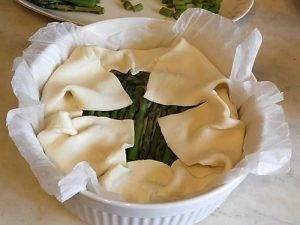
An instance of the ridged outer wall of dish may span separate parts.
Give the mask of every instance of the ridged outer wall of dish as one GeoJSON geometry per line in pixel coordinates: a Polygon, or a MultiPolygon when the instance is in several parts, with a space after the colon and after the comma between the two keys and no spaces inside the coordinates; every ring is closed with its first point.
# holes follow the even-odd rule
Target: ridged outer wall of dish
{"type": "Polygon", "coordinates": [[[223,203],[230,193],[234,190],[236,186],[244,180],[245,176],[243,176],[219,188],[217,192],[210,193],[210,194],[203,197],[199,197],[196,199],[192,199],[183,203],[178,202],[173,206],[169,205],[165,207],[160,205],[158,208],[154,205],[147,207],[142,207],[135,207],[133,206],[127,207],[121,204],[119,205],[111,204],[108,202],[99,201],[86,192],[81,193],[64,203],[64,204],[71,212],[90,225],[191,225],[201,221],[218,208],[223,203]]]}

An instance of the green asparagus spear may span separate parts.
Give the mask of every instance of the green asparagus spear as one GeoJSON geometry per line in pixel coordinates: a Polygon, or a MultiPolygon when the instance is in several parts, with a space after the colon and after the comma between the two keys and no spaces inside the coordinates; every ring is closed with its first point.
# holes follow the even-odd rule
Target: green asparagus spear
{"type": "Polygon", "coordinates": [[[140,72],[133,77],[137,79],[138,79],[145,83],[145,87],[146,86],[149,78],[150,73],[142,71],[140,72]]]}
{"type": "Polygon", "coordinates": [[[144,87],[140,86],[137,86],[135,89],[133,98],[134,97],[132,105],[130,106],[127,112],[126,117],[128,119],[133,119],[135,114],[138,110],[139,106],[139,100],[143,95],[145,92],[145,91],[144,87]]]}
{"type": "Polygon", "coordinates": [[[158,144],[155,150],[155,160],[160,161],[162,161],[162,159],[164,152],[166,143],[165,142],[161,135],[160,135],[158,144]]]}
{"type": "Polygon", "coordinates": [[[146,115],[144,118],[143,127],[142,131],[140,135],[140,140],[138,146],[138,159],[142,159],[143,157],[143,153],[144,155],[143,150],[145,150],[141,147],[143,147],[143,143],[144,139],[147,126],[148,122],[148,118],[146,115]]]}
{"type": "Polygon", "coordinates": [[[157,122],[157,119],[166,115],[167,115],[167,107],[162,105],[158,105],[158,109],[159,111],[157,115],[156,116],[156,122],[155,129],[152,131],[154,132],[152,136],[151,137],[151,144],[150,149],[149,158],[152,159],[156,160],[158,157],[158,152],[162,147],[161,142],[164,141],[159,125],[157,122]]]}
{"type": "Polygon", "coordinates": [[[155,130],[155,131],[152,138],[151,139],[150,152],[148,158],[151,159],[155,160],[156,158],[156,148],[157,148],[159,144],[160,134],[160,129],[158,123],[156,123],[155,130]]]}
{"type": "MultiPolygon", "coordinates": [[[[161,131],[160,126],[159,128],[159,144],[156,149],[156,160],[161,161],[162,161],[162,159],[164,152],[166,144],[165,140],[161,131]]],[[[161,117],[163,117],[167,115],[168,113],[168,106],[162,105],[160,106],[161,110],[161,117]]]]}
{"type": "MultiPolygon", "coordinates": [[[[125,88],[126,93],[128,94],[131,99],[134,99],[135,91],[135,86],[133,85],[127,85],[125,88]]],[[[130,106],[127,107],[127,108],[128,109],[130,106]]]]}
{"type": "Polygon", "coordinates": [[[126,115],[127,107],[126,108],[122,108],[119,112],[118,117],[117,119],[122,120],[124,119],[126,115]]]}
{"type": "Polygon", "coordinates": [[[176,113],[178,111],[178,107],[173,105],[171,106],[169,106],[167,110],[167,113],[168,115],[176,113]]]}
{"type": "Polygon", "coordinates": [[[85,116],[90,116],[94,115],[94,111],[90,111],[84,110],[82,115],[85,116]]]}
{"type": "Polygon", "coordinates": [[[104,8],[99,6],[89,7],[78,6],[72,5],[68,5],[64,4],[54,3],[55,4],[50,4],[44,5],[45,8],[54,9],[64,11],[73,11],[84,12],[88,12],[100,14],[104,14],[104,8]]]}
{"type": "Polygon", "coordinates": [[[153,103],[149,110],[148,117],[147,125],[144,136],[142,137],[143,139],[143,143],[141,148],[140,159],[147,159],[149,154],[150,148],[150,146],[152,139],[151,140],[152,133],[156,125],[157,121],[156,117],[158,105],[159,104],[153,103]]]}
{"type": "Polygon", "coordinates": [[[110,118],[110,112],[108,111],[102,111],[101,114],[102,117],[106,117],[110,118]]]}
{"type": "Polygon", "coordinates": [[[65,1],[73,4],[77,6],[88,7],[95,7],[97,3],[97,1],[95,0],[63,0],[65,1]]]}
{"type": "Polygon", "coordinates": [[[140,105],[139,110],[136,115],[135,117],[134,124],[135,135],[134,138],[134,146],[127,151],[127,160],[130,161],[137,160],[138,156],[138,149],[140,142],[141,137],[144,125],[144,120],[148,109],[151,105],[152,103],[149,101],[143,98],[142,98],[140,102],[140,105]]]}
{"type": "Polygon", "coordinates": [[[110,118],[115,119],[117,119],[118,114],[118,110],[115,110],[111,112],[110,118]]]}
{"type": "Polygon", "coordinates": [[[174,161],[173,162],[174,158],[174,154],[171,149],[167,146],[165,146],[165,149],[162,161],[166,164],[170,166],[171,166],[171,165],[174,161]]]}
{"type": "Polygon", "coordinates": [[[32,0],[32,2],[40,6],[44,6],[48,4],[60,3],[62,1],[58,0],[32,0]]]}
{"type": "Polygon", "coordinates": [[[141,86],[147,86],[148,79],[149,77],[149,73],[147,72],[139,72],[139,73],[135,75],[131,75],[130,70],[127,74],[123,74],[117,71],[112,70],[111,72],[115,74],[121,83],[124,88],[126,89],[126,86],[132,86],[130,85],[141,86]]]}
{"type": "Polygon", "coordinates": [[[94,116],[101,117],[102,115],[102,111],[95,111],[94,116]]]}

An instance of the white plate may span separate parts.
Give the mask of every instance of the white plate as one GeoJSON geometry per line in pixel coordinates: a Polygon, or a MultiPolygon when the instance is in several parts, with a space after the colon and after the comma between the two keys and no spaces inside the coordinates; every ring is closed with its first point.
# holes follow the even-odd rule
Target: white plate
{"type": "MultiPolygon", "coordinates": [[[[160,0],[151,0],[143,1],[144,9],[143,11],[135,13],[130,11],[124,10],[122,5],[121,0],[102,0],[101,5],[105,7],[105,11],[106,11],[104,15],[99,15],[90,13],[72,12],[66,12],[54,10],[45,9],[37,6],[33,4],[26,0],[15,0],[19,3],[25,7],[30,9],[36,12],[55,19],[63,21],[69,21],[77,24],[84,25],[92,23],[103,20],[124,17],[145,17],[162,18],[166,18],[158,13],[158,12],[162,5],[160,0]]],[[[236,21],[240,19],[247,14],[247,13],[251,8],[255,0],[223,0],[220,11],[220,15],[224,16],[234,21],[236,21]]],[[[137,2],[141,2],[140,0],[137,2]]]]}

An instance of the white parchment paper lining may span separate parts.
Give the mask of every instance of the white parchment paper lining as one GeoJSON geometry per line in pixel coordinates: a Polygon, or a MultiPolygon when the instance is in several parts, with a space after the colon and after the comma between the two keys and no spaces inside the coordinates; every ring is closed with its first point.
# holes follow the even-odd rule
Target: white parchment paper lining
{"type": "Polygon", "coordinates": [[[209,59],[222,73],[230,78],[230,98],[238,108],[240,117],[247,125],[244,146],[244,159],[222,179],[217,182],[219,184],[229,182],[238,175],[250,173],[261,175],[285,173],[289,170],[289,162],[291,155],[291,146],[288,127],[284,117],[283,109],[278,103],[283,100],[283,95],[272,82],[257,82],[251,72],[255,58],[262,40],[259,30],[245,31],[236,26],[232,21],[206,11],[197,9],[190,9],[185,12],[176,23],[148,18],[128,18],[104,21],[82,27],[69,23],[51,23],[46,27],[42,28],[30,38],[31,45],[23,51],[23,56],[15,59],[12,83],[13,90],[19,102],[19,108],[9,111],[7,117],[7,123],[10,135],[21,154],[29,164],[42,187],[49,195],[55,195],[58,200],[63,202],[79,192],[87,189],[98,194],[105,194],[98,185],[96,174],[87,162],[78,163],[69,174],[65,175],[58,171],[45,154],[35,135],[42,129],[44,117],[43,106],[40,102],[40,94],[43,86],[51,74],[69,55],[73,48],[79,45],[97,45],[114,50],[126,48],[143,49],[149,49],[159,47],[168,47],[176,38],[183,37],[206,55],[209,59]]]}

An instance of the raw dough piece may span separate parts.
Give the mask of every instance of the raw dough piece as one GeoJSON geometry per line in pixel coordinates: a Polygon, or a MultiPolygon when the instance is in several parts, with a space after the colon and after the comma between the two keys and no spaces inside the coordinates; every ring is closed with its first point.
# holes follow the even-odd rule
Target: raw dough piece
{"type": "Polygon", "coordinates": [[[157,62],[153,68],[149,80],[145,97],[150,100],[161,104],[170,105],[190,106],[198,104],[205,101],[206,95],[212,91],[219,84],[225,83],[229,80],[222,74],[218,70],[198,49],[191,45],[184,39],[180,39],[180,41],[173,46],[167,53],[158,58],[157,62]]]}
{"type": "Polygon", "coordinates": [[[196,107],[179,114],[175,114],[160,118],[158,121],[167,144],[183,163],[190,165],[199,164],[213,166],[224,166],[227,170],[232,168],[241,158],[245,130],[245,126],[243,122],[237,119],[237,113],[235,108],[229,100],[226,89],[222,89],[217,91],[212,91],[211,94],[207,95],[206,102],[196,107]]]}
{"type": "Polygon", "coordinates": [[[140,71],[151,71],[156,59],[168,50],[164,48],[160,48],[148,50],[126,50],[114,51],[95,46],[80,46],[75,49],[70,56],[62,65],[58,67],[50,77],[43,89],[41,101],[45,104],[45,114],[47,115],[59,111],[66,111],[76,115],[80,114],[81,110],[94,110],[105,111],[119,109],[129,105],[133,102],[123,88],[116,76],[109,71],[114,69],[125,73],[131,68],[134,74],[140,71]]]}
{"type": "Polygon", "coordinates": [[[145,203],[146,202],[151,202],[153,198],[160,189],[164,186],[168,185],[173,177],[172,172],[169,166],[161,162],[152,160],[138,160],[129,162],[126,166],[118,165],[114,167],[103,175],[100,180],[100,184],[102,184],[107,191],[109,191],[120,194],[122,198],[128,201],[133,202],[145,203]]]}
{"type": "Polygon", "coordinates": [[[72,119],[63,113],[60,112],[52,115],[51,121],[45,129],[41,132],[37,136],[47,155],[56,166],[65,173],[70,172],[76,164],[82,161],[87,161],[99,176],[113,165],[126,163],[126,158],[125,149],[131,147],[134,143],[134,126],[132,120],[116,120],[104,117],[99,117],[85,116],[72,119]]]}
{"type": "Polygon", "coordinates": [[[125,200],[129,202],[147,203],[152,202],[163,202],[181,199],[198,194],[206,188],[216,177],[222,173],[222,168],[212,168],[201,166],[202,165],[188,166],[184,165],[180,160],[175,161],[171,167],[161,162],[150,160],[138,160],[127,163],[127,165],[117,165],[103,175],[100,180],[100,184],[103,185],[106,190],[112,192],[117,193],[125,200]]]}

